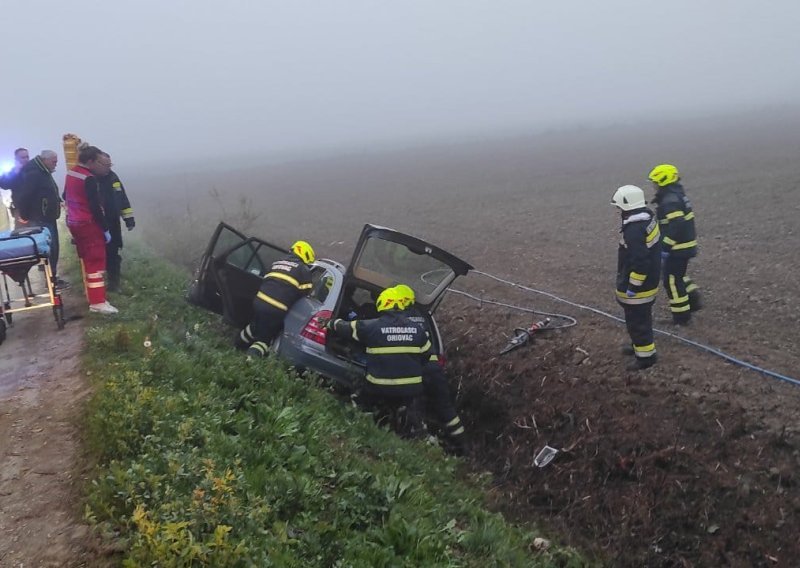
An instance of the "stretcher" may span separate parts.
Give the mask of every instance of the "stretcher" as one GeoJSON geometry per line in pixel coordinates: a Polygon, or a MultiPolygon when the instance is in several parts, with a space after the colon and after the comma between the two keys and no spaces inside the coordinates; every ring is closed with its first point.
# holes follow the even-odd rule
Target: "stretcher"
{"type": "Polygon", "coordinates": [[[51,234],[48,229],[43,227],[27,227],[13,232],[0,232],[0,274],[2,274],[2,286],[0,286],[0,344],[5,339],[7,328],[13,324],[13,314],[30,310],[51,307],[58,329],[63,329],[65,324],[63,305],[60,292],[55,286],[49,260],[51,234]],[[35,266],[39,267],[43,274],[47,291],[34,292],[29,272],[35,266]],[[21,298],[12,297],[9,287],[9,279],[20,286],[21,298]]]}

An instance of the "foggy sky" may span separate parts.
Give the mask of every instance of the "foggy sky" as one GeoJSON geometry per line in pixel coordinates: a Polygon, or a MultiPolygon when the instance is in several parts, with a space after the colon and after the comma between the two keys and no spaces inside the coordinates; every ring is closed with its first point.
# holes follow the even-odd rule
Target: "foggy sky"
{"type": "Polygon", "coordinates": [[[50,0],[31,2],[2,2],[0,45],[0,160],[7,160],[15,147],[60,149],[61,135],[71,131],[112,153],[117,163],[301,152],[498,131],[657,118],[727,111],[762,105],[797,103],[800,92],[800,3],[794,1],[754,2],[717,0],[568,2],[437,0],[206,1],[202,0],[50,0]]]}

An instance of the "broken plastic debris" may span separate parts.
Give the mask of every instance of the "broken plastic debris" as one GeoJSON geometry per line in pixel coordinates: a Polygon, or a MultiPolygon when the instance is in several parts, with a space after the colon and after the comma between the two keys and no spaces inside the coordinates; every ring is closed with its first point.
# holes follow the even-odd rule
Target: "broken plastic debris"
{"type": "Polygon", "coordinates": [[[550,463],[558,452],[558,450],[547,445],[539,451],[539,452],[534,459],[534,465],[541,468],[545,466],[550,463]]]}

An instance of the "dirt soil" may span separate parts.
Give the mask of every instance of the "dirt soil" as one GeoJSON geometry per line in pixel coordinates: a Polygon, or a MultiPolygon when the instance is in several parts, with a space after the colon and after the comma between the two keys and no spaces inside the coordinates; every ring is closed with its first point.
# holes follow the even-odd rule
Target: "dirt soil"
{"type": "MultiPolygon", "coordinates": [[[[79,355],[82,347],[84,327],[82,320],[68,321],[64,331],[58,331],[50,307],[13,314],[13,327],[9,328],[7,339],[0,347],[0,567],[52,567],[96,565],[91,562],[97,549],[89,528],[82,520],[81,487],[85,480],[86,467],[82,459],[80,423],[82,410],[90,391],[86,379],[79,371],[79,355]]],[[[81,312],[85,307],[79,292],[70,291],[65,297],[66,316],[81,312]]],[[[42,276],[34,268],[30,273],[36,291],[42,276]]]]}
{"type": "MultiPolygon", "coordinates": [[[[386,225],[429,239],[488,272],[620,315],[613,293],[619,218],[608,202],[617,186],[636,182],[651,192],[644,179],[649,168],[660,162],[677,163],[696,212],[701,253],[688,270],[703,291],[706,306],[686,329],[672,327],[663,293],[655,306],[656,325],[780,373],[800,379],[800,305],[798,227],[800,189],[796,164],[800,149],[800,115],[797,111],[632,127],[627,126],[405,151],[390,156],[355,154],[324,162],[287,164],[184,178],[185,191],[169,193],[155,181],[147,184],[162,215],[152,217],[159,226],[179,226],[186,202],[197,206],[198,188],[217,185],[247,197],[246,210],[262,214],[253,232],[284,246],[299,237],[311,241],[320,255],[347,262],[364,222],[386,225]]],[[[436,312],[449,356],[449,373],[473,443],[470,467],[494,474],[493,502],[510,518],[545,526],[555,538],[577,545],[614,566],[793,566],[800,557],[800,428],[797,422],[800,388],[730,364],[713,355],[658,336],[659,365],[642,373],[627,372],[620,347],[627,339],[620,323],[471,275],[456,286],[484,296],[575,316],[579,326],[560,333],[542,334],[535,343],[501,358],[497,355],[515,326],[529,326],[534,317],[448,296],[436,312]],[[534,456],[546,443],[560,450],[553,462],[541,469],[532,464],[534,456]]],[[[205,242],[212,229],[208,225],[187,244],[205,242]]],[[[226,216],[236,226],[237,214],[226,216]]]]}

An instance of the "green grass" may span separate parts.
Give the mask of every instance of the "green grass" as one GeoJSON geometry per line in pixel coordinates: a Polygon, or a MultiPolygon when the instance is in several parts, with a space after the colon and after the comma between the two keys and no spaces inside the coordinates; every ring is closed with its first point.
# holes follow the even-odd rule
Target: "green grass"
{"type": "Polygon", "coordinates": [[[186,274],[141,251],[126,249],[122,294],[109,297],[122,313],[115,317],[90,316],[85,365],[95,385],[87,416],[89,452],[98,465],[87,491],[86,515],[108,539],[124,548],[123,566],[366,566],[579,566],[585,563],[574,551],[552,547],[545,552],[532,551],[532,531],[511,526],[485,509],[482,483],[460,472],[458,462],[423,442],[408,442],[376,426],[369,416],[333,397],[312,378],[302,378],[274,359],[250,362],[231,348],[232,330],[222,327],[218,317],[183,302],[186,274]]]}

